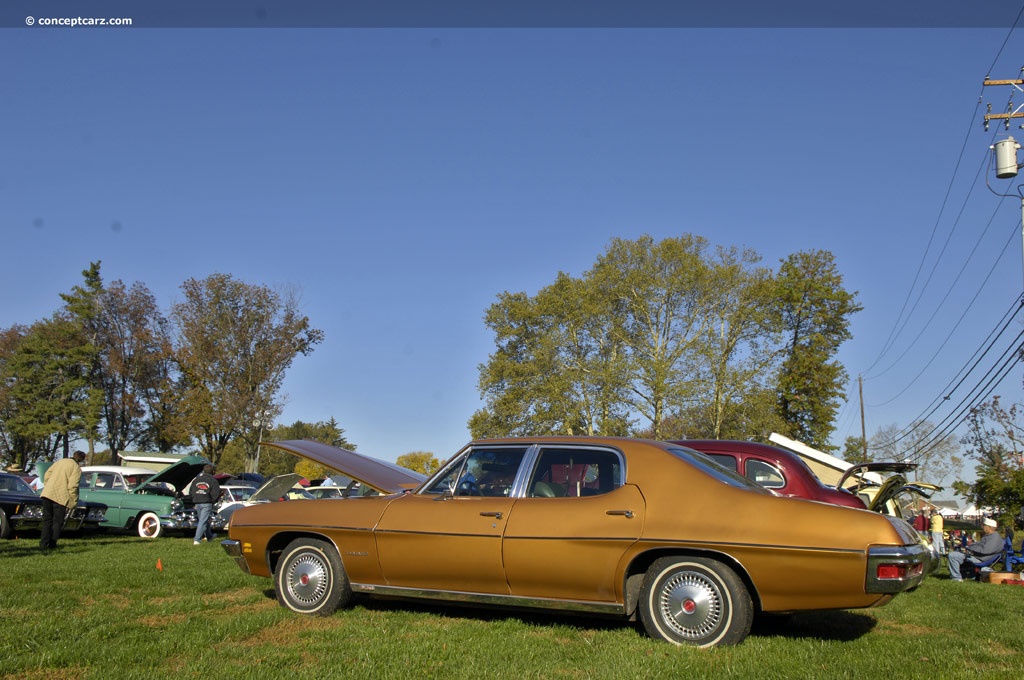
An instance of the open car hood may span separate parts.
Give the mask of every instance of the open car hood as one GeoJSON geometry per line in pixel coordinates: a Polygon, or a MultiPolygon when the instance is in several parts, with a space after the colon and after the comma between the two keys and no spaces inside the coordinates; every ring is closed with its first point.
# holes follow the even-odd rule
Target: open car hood
{"type": "Polygon", "coordinates": [[[929,499],[935,492],[943,490],[941,486],[920,482],[908,482],[902,474],[897,473],[892,475],[881,484],[866,483],[859,486],[855,492],[868,488],[876,487],[877,490],[869,505],[870,510],[880,512],[889,501],[902,494],[907,493],[929,499]]]}
{"type": "Polygon", "coordinates": [[[847,488],[847,484],[851,478],[857,478],[857,482],[854,486],[858,490],[867,486],[878,486],[877,482],[864,482],[865,473],[895,473],[902,475],[916,468],[918,464],[905,462],[889,461],[880,461],[855,464],[846,470],[836,485],[840,489],[847,488]]]}
{"type": "Polygon", "coordinates": [[[426,476],[399,466],[372,458],[344,449],[313,441],[303,440],[290,440],[277,442],[261,442],[261,445],[279,449],[295,455],[309,459],[349,477],[384,494],[391,494],[418,487],[425,480],[426,476]]]}
{"type": "Polygon", "coordinates": [[[295,473],[289,473],[273,477],[266,482],[249,497],[248,501],[275,501],[283,496],[296,484],[302,479],[302,475],[295,473]]]}
{"type": "Polygon", "coordinates": [[[132,491],[137,493],[147,486],[153,484],[166,483],[172,485],[177,492],[181,492],[202,470],[205,465],[211,462],[205,458],[200,456],[186,456],[179,461],[148,478],[132,491]]]}

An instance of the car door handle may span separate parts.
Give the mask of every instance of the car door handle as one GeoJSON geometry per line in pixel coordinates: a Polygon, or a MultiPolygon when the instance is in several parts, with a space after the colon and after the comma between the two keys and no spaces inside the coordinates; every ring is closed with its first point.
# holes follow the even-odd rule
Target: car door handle
{"type": "Polygon", "coordinates": [[[493,512],[480,512],[481,516],[489,517],[493,517],[499,520],[503,518],[503,513],[499,511],[495,511],[493,512]]]}
{"type": "Polygon", "coordinates": [[[612,515],[623,516],[629,519],[633,519],[634,515],[633,511],[629,510],[608,510],[605,514],[612,515]]]}

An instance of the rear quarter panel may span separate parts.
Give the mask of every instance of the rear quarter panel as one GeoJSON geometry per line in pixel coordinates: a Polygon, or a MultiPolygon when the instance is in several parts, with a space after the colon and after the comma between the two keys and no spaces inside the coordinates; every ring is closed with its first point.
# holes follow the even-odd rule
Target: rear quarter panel
{"type": "Polygon", "coordinates": [[[867,511],[804,500],[770,495],[729,486],[660,451],[645,451],[638,448],[629,457],[628,480],[639,487],[648,506],[642,539],[633,549],[634,558],[650,550],[674,550],[692,554],[723,555],[748,576],[764,611],[867,607],[884,600],[883,596],[864,592],[868,549],[871,545],[905,545],[886,517],[867,511]]]}

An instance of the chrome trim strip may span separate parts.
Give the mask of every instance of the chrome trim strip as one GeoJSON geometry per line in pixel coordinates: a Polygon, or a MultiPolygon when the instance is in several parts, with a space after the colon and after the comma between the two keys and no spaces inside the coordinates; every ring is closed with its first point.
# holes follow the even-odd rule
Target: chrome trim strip
{"type": "Polygon", "coordinates": [[[675,539],[662,539],[645,537],[638,540],[637,544],[649,549],[668,546],[696,549],[711,549],[727,552],[729,548],[747,548],[781,550],[843,553],[865,555],[865,550],[850,548],[841,548],[822,546],[802,546],[767,544],[703,541],[687,541],[675,539]]]}
{"type": "Polygon", "coordinates": [[[433,600],[471,604],[538,609],[548,609],[610,615],[625,615],[625,605],[621,603],[566,600],[456,591],[429,590],[394,586],[352,583],[351,587],[355,592],[376,597],[386,597],[404,599],[433,600]]]}

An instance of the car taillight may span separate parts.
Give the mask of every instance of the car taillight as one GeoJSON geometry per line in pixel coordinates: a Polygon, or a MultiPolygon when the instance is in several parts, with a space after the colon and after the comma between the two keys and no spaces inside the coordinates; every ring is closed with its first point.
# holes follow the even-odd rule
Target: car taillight
{"type": "Polygon", "coordinates": [[[923,565],[919,563],[915,564],[887,563],[882,563],[877,565],[876,570],[876,578],[880,580],[895,580],[904,579],[911,576],[916,576],[921,574],[923,570],[923,565]]]}

